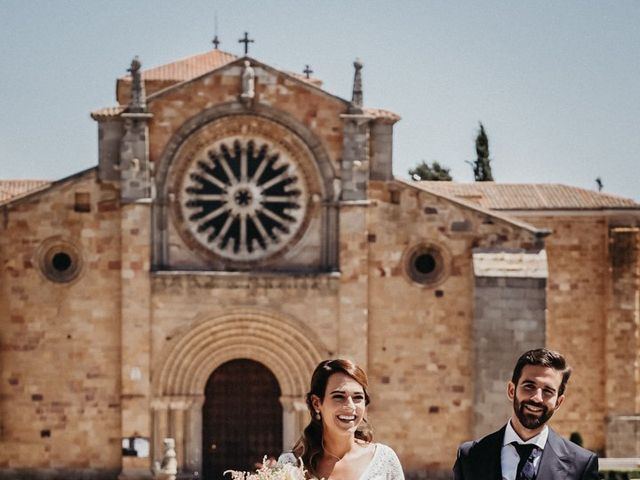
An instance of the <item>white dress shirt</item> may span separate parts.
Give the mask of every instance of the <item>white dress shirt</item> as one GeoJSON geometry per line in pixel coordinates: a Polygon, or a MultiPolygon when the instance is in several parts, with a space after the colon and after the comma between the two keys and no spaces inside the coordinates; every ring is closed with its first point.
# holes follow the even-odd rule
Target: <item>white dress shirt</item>
{"type": "Polygon", "coordinates": [[[513,428],[510,420],[506,426],[501,455],[502,480],[515,480],[517,468],[520,458],[516,449],[511,443],[516,442],[522,444],[534,444],[540,449],[536,451],[533,464],[537,473],[541,456],[546,444],[548,436],[548,427],[545,425],[542,431],[537,435],[526,441],[522,440],[513,428]]]}

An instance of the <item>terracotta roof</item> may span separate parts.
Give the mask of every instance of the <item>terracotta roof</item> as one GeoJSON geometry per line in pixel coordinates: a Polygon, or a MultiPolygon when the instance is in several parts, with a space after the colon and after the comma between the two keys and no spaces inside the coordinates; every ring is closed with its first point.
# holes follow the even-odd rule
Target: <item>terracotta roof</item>
{"type": "Polygon", "coordinates": [[[365,108],[364,113],[375,117],[378,119],[382,119],[394,123],[400,120],[402,118],[397,114],[390,111],[378,108],[365,108]]]}
{"type": "Polygon", "coordinates": [[[567,210],[578,209],[582,210],[597,209],[640,209],[640,204],[631,199],[560,184],[512,184],[487,182],[464,183],[432,181],[417,182],[426,190],[462,200],[492,210],[567,210]]]}
{"type": "Polygon", "coordinates": [[[96,120],[110,118],[119,116],[126,108],[125,106],[115,106],[113,107],[107,107],[99,109],[94,111],[90,114],[93,119],[96,120]]]}
{"type": "Polygon", "coordinates": [[[448,183],[446,182],[418,182],[399,179],[395,179],[396,182],[411,188],[424,191],[432,195],[446,199],[451,202],[460,206],[489,216],[498,220],[528,231],[538,237],[544,237],[552,232],[547,229],[542,229],[506,214],[492,210],[477,203],[469,201],[463,198],[459,198],[437,190],[434,188],[429,188],[429,183],[448,183]]]}
{"type": "Polygon", "coordinates": [[[220,67],[237,59],[238,57],[232,54],[218,50],[212,50],[204,53],[191,56],[166,64],[143,70],[142,75],[143,79],[147,81],[152,80],[171,81],[182,82],[200,76],[212,70],[220,67]]]}
{"type": "Polygon", "coordinates": [[[0,180],[0,202],[3,202],[12,198],[17,197],[30,192],[36,190],[49,186],[52,182],[45,180],[0,180]]]}

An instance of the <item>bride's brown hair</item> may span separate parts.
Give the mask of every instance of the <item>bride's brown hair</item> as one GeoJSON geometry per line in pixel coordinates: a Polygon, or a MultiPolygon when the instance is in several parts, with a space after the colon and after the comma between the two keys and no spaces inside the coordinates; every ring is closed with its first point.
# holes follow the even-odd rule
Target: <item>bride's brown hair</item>
{"type": "MultiPolygon", "coordinates": [[[[302,435],[293,448],[294,455],[302,460],[309,473],[315,476],[318,462],[323,453],[323,428],[322,419],[316,418],[315,411],[312,402],[312,396],[316,395],[323,402],[328,381],[332,374],[341,373],[348,375],[362,386],[365,397],[365,406],[369,404],[370,398],[367,391],[368,381],[365,371],[352,361],[344,359],[334,359],[321,362],[313,372],[310,389],[305,398],[308,409],[311,416],[311,421],[304,430],[302,435]]],[[[373,440],[373,431],[364,417],[355,433],[355,438],[368,443],[373,440]]]]}

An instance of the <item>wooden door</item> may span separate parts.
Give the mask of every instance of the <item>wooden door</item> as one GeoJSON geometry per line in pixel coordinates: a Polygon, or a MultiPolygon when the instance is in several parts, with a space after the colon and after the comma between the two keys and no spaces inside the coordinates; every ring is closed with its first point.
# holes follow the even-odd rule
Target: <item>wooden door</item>
{"type": "Polygon", "coordinates": [[[282,428],[283,414],[279,398],[281,393],[277,380],[270,370],[261,364],[251,360],[239,359],[225,363],[215,370],[209,379],[205,388],[205,402],[203,408],[203,473],[206,480],[217,480],[223,478],[222,472],[229,469],[240,470],[255,470],[256,463],[261,462],[264,455],[277,458],[282,451],[282,428]]]}

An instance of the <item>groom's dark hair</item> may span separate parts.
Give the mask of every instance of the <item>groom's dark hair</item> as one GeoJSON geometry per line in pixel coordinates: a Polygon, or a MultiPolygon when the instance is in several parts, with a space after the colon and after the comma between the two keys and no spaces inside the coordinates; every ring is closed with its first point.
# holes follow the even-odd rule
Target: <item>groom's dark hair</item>
{"type": "Polygon", "coordinates": [[[542,348],[528,351],[521,355],[515,366],[512,377],[512,383],[517,386],[523,370],[525,366],[530,365],[547,367],[558,371],[562,373],[562,381],[557,395],[563,395],[568,381],[571,375],[572,370],[561,353],[542,348]]]}

